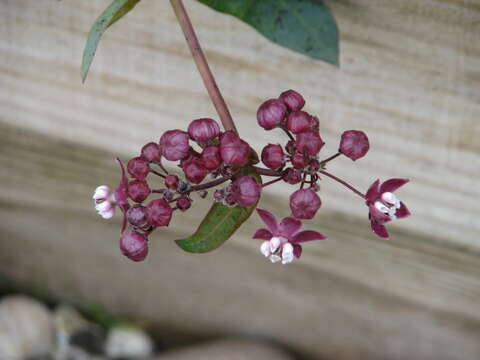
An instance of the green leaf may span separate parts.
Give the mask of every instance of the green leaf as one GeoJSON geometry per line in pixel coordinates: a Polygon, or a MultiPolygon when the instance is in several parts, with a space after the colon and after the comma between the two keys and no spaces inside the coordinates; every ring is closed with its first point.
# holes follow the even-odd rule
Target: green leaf
{"type": "MultiPolygon", "coordinates": [[[[219,247],[234,234],[234,233],[251,215],[257,204],[247,207],[237,206],[233,207],[229,207],[217,202],[212,205],[210,211],[203,220],[195,233],[189,237],[184,239],[176,240],[176,242],[184,251],[195,253],[203,253],[211,251],[219,247]]],[[[251,168],[244,171],[244,175],[250,175],[255,177],[260,184],[262,178],[251,168]]]]}
{"type": "Polygon", "coordinates": [[[101,37],[107,28],[116,22],[134,8],[140,0],[114,0],[102,13],[96,20],[89,32],[83,55],[81,73],[82,80],[84,83],[98,46],[101,37]]]}
{"type": "Polygon", "coordinates": [[[338,66],[338,29],[334,18],[323,0],[202,0],[197,0],[218,11],[232,15],[252,26],[264,36],[276,43],[313,58],[319,59],[338,66]]]}

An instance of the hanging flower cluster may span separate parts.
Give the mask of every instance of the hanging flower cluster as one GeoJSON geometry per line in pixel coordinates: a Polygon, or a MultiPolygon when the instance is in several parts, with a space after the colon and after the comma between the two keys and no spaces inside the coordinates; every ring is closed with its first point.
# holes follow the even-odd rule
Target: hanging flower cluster
{"type": "Polygon", "coordinates": [[[213,194],[213,200],[229,207],[241,206],[246,207],[255,206],[260,198],[262,188],[281,180],[298,188],[289,197],[291,215],[279,222],[269,211],[257,209],[258,214],[267,226],[254,234],[254,238],[263,240],[260,249],[261,253],[273,262],[288,263],[301,255],[303,242],[325,239],[325,235],[309,230],[300,231],[302,220],[313,219],[321,206],[321,200],[318,194],[322,176],[330,177],[345,186],[364,200],[368,208],[371,227],[375,234],[383,238],[389,237],[385,224],[393,220],[406,217],[410,214],[405,204],[397,199],[393,192],[408,181],[407,179],[390,179],[381,184],[378,179],[373,183],[365,195],[343,180],[325,170],[326,164],[342,154],[355,161],[366,155],[369,149],[369,139],[363,131],[349,130],[342,133],[338,152],[322,160],[318,157],[324,144],[320,134],[320,123],[318,118],[302,110],[305,104],[304,98],[297,91],[289,90],[282,93],[278,98],[265,101],[257,111],[257,123],[265,130],[281,129],[287,136],[284,144],[268,144],[263,148],[260,158],[266,169],[255,165],[260,161],[255,151],[233,131],[222,132],[217,122],[209,118],[198,119],[191,122],[187,131],[177,130],[166,131],[157,142],[146,143],[140,151],[140,155],[129,160],[126,167],[118,160],[121,171],[121,182],[114,192],[106,184],[97,188],[93,197],[99,214],[105,218],[112,218],[117,205],[124,216],[119,247],[123,254],[134,261],[144,260],[148,253],[148,236],[158,227],[168,226],[175,211],[185,211],[190,208],[195,194],[202,198],[206,198],[208,189],[216,188],[213,194]],[[244,174],[243,168],[252,168],[258,175],[274,177],[262,186],[256,177],[244,174]],[[176,162],[180,170],[180,175],[170,173],[163,164],[164,160],[176,162]]]}

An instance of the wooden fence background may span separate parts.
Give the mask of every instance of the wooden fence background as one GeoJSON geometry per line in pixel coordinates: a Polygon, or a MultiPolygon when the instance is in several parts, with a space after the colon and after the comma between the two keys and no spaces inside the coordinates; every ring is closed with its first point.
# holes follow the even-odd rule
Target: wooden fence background
{"type": "MultiPolygon", "coordinates": [[[[254,117],[259,103],[291,87],[303,93],[307,101],[306,109],[320,117],[326,155],[336,150],[343,129],[364,129],[371,138],[371,154],[355,163],[341,158],[329,168],[364,189],[376,178],[407,177],[412,181],[399,194],[414,212],[412,218],[391,224],[392,241],[381,241],[370,234],[365,206],[351,194],[326,179],[322,185],[323,208],[310,226],[329,235],[329,241],[306,245],[302,260],[288,266],[272,265],[259,255],[259,243],[249,238],[261,222],[254,216],[225,246],[211,254],[196,256],[181,252],[171,240],[192,233],[207,202],[197,201],[195,210],[177,217],[169,229],[154,234],[148,261],[137,265],[126,260],[117,249],[119,220],[104,222],[94,213],[90,193],[99,184],[119,181],[113,157],[131,158],[145,142],[157,139],[166,128],[185,128],[191,119],[215,115],[167,1],[142,0],[137,9],[105,34],[86,84],[82,86],[79,75],[81,54],[88,29],[109,0],[0,0],[0,273],[20,282],[39,282],[58,298],[103,304],[112,311],[140,316],[153,321],[166,344],[177,344],[198,336],[241,334],[276,340],[316,359],[399,359],[474,360],[480,358],[480,214],[478,177],[480,173],[480,4],[479,0],[329,1],[341,31],[341,69],[307,58],[270,43],[246,25],[229,16],[220,15],[194,1],[185,1],[211,64],[241,132],[259,151],[266,142],[275,142],[280,133],[259,131],[254,117]]],[[[260,205],[285,217],[290,188],[281,185],[269,187],[260,205]]]]}

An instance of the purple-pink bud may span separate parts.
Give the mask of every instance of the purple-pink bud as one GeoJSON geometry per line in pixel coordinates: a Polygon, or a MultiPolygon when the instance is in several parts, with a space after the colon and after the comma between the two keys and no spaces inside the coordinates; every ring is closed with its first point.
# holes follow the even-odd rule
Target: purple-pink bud
{"type": "Polygon", "coordinates": [[[205,167],[209,170],[214,170],[218,168],[221,164],[222,160],[220,153],[220,149],[219,146],[213,145],[209,145],[211,146],[206,146],[203,150],[201,155],[201,159],[205,167]]]}
{"type": "Polygon", "coordinates": [[[266,130],[270,130],[280,125],[284,120],[286,116],[287,112],[287,107],[283,101],[278,99],[271,99],[264,102],[259,108],[257,112],[257,118],[258,124],[266,130]]]}
{"type": "Polygon", "coordinates": [[[368,152],[369,148],[369,141],[367,136],[364,132],[355,130],[350,130],[344,132],[341,137],[339,152],[340,152],[354,161],[364,156],[368,152]]]}
{"type": "Polygon", "coordinates": [[[304,132],[297,135],[296,142],[296,150],[307,155],[314,156],[318,154],[324,143],[318,134],[311,132],[304,132]]]}
{"type": "Polygon", "coordinates": [[[128,183],[128,195],[134,202],[138,202],[139,203],[144,201],[149,195],[151,191],[149,187],[147,182],[143,180],[133,180],[128,183]]]}
{"type": "Polygon", "coordinates": [[[168,160],[173,161],[181,160],[187,156],[189,152],[189,137],[187,133],[183,131],[179,130],[171,130],[165,132],[160,139],[160,147],[162,155],[168,160]]]}
{"type": "Polygon", "coordinates": [[[195,160],[186,161],[182,166],[184,172],[186,177],[191,183],[198,184],[205,178],[208,172],[208,171],[201,160],[199,160],[193,159],[195,160]]]}
{"type": "Polygon", "coordinates": [[[127,170],[129,174],[133,177],[137,179],[142,179],[146,178],[149,172],[149,166],[148,161],[141,157],[136,157],[131,159],[130,159],[127,164],[127,170]]]}
{"type": "Polygon", "coordinates": [[[285,151],[286,149],[287,153],[291,155],[295,153],[296,150],[295,141],[291,140],[289,140],[285,146],[285,151]]]}
{"type": "Polygon", "coordinates": [[[182,196],[177,200],[176,204],[178,209],[182,211],[185,211],[190,208],[191,204],[191,200],[186,196],[182,196]]]}
{"type": "Polygon", "coordinates": [[[269,144],[263,148],[261,155],[262,162],[269,168],[275,170],[279,168],[283,165],[284,161],[285,155],[281,146],[277,144],[269,144]]]}
{"type": "Polygon", "coordinates": [[[308,159],[304,154],[300,153],[295,153],[291,158],[291,162],[294,168],[298,169],[302,169],[306,167],[308,164],[308,159]]]}
{"type": "Polygon", "coordinates": [[[143,261],[146,257],[148,253],[148,243],[145,235],[139,233],[134,231],[127,231],[122,234],[120,241],[120,249],[123,254],[131,260],[136,262],[143,261]]]}
{"type": "Polygon", "coordinates": [[[288,168],[284,173],[283,178],[284,181],[292,185],[296,184],[300,182],[302,178],[301,172],[292,168],[288,168]]]}
{"type": "Polygon", "coordinates": [[[320,169],[320,165],[319,161],[315,160],[311,160],[309,164],[308,171],[311,172],[316,172],[320,169]]]}
{"type": "Polygon", "coordinates": [[[164,182],[166,187],[171,190],[175,190],[177,188],[179,180],[178,176],[174,175],[167,175],[164,182]]]}
{"type": "Polygon", "coordinates": [[[295,111],[290,113],[287,119],[287,123],[286,125],[288,130],[295,134],[298,134],[306,131],[310,131],[312,123],[311,122],[311,116],[307,113],[303,111],[295,111]]]}
{"type": "Polygon", "coordinates": [[[299,189],[293,193],[290,197],[290,206],[293,216],[299,219],[312,219],[320,207],[321,205],[321,201],[318,195],[311,189],[299,189]]]}
{"type": "Polygon", "coordinates": [[[250,150],[250,146],[244,141],[237,136],[237,134],[232,131],[227,131],[221,135],[220,142],[220,154],[222,159],[226,165],[239,166],[245,165],[248,161],[250,150]]]}
{"type": "Polygon", "coordinates": [[[256,203],[260,196],[261,189],[261,185],[257,183],[254,177],[250,176],[243,176],[234,181],[232,185],[232,193],[235,197],[237,203],[241,206],[250,206],[256,203]]]}
{"type": "Polygon", "coordinates": [[[147,206],[147,217],[150,224],[157,227],[162,226],[168,226],[171,219],[173,210],[166,200],[162,199],[155,199],[150,202],[147,206]]]}
{"type": "Polygon", "coordinates": [[[319,131],[319,125],[320,125],[318,117],[314,116],[311,116],[310,120],[311,126],[312,131],[316,133],[320,132],[319,131]]]}
{"type": "Polygon", "coordinates": [[[305,101],[303,97],[297,92],[293,90],[288,90],[280,94],[279,100],[280,98],[287,106],[290,111],[297,111],[302,109],[305,104],[305,101]]]}
{"type": "Polygon", "coordinates": [[[143,206],[138,204],[136,204],[129,208],[126,214],[128,222],[132,225],[136,227],[140,227],[144,226],[147,222],[147,211],[146,207],[143,206]]]}
{"type": "Polygon", "coordinates": [[[218,123],[214,120],[210,118],[200,118],[202,119],[193,120],[190,124],[188,128],[188,132],[191,138],[196,141],[200,143],[204,143],[208,141],[213,139],[219,135],[220,129],[218,123]]]}
{"type": "Polygon", "coordinates": [[[142,157],[151,162],[156,162],[160,161],[161,151],[160,152],[160,147],[157,143],[153,142],[151,142],[146,144],[142,147],[141,152],[142,157]]]}

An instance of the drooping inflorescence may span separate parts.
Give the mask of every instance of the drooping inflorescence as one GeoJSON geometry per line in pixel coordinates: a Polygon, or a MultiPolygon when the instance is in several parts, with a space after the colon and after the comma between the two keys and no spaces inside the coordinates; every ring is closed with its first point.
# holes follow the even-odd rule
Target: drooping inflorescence
{"type": "Polygon", "coordinates": [[[213,200],[229,207],[239,206],[248,207],[255,206],[260,198],[262,188],[282,180],[296,187],[289,198],[291,215],[279,221],[266,210],[256,209],[268,229],[258,229],[253,238],[262,239],[261,252],[273,262],[288,263],[301,255],[301,242],[325,239],[325,235],[309,230],[301,231],[301,220],[312,219],[321,206],[319,182],[326,176],[342,184],[363,199],[369,210],[369,217],[372,230],[378,237],[389,238],[384,224],[392,220],[410,215],[405,205],[397,199],[393,192],[408,181],[407,179],[391,179],[381,184],[379,180],[375,181],[365,195],[343,180],[325,170],[327,164],[342,154],[354,161],[364,156],[369,151],[369,139],[363,131],[349,130],[342,134],[338,152],[324,159],[320,159],[319,155],[324,145],[320,132],[320,120],[303,110],[306,100],[297,92],[288,89],[275,99],[270,99],[261,104],[257,112],[257,123],[266,130],[280,129],[286,134],[284,144],[268,144],[262,149],[260,159],[266,168],[258,167],[259,158],[254,149],[234,131],[222,131],[215,120],[208,118],[197,119],[190,123],[186,132],[178,129],[166,131],[157,142],[149,142],[142,147],[140,155],[129,160],[126,167],[118,160],[122,174],[120,183],[113,193],[106,184],[97,188],[94,195],[97,210],[103,218],[113,217],[115,206],[119,207],[123,215],[120,244],[121,252],[133,261],[144,260],[148,253],[148,236],[158,227],[168,226],[173,215],[178,210],[185,211],[190,208],[195,194],[204,199],[214,187],[213,200]],[[175,162],[181,170],[173,174],[164,165],[163,160],[175,162]],[[274,178],[261,185],[259,176],[274,178]],[[246,168],[255,175],[245,175],[246,168]]]}

